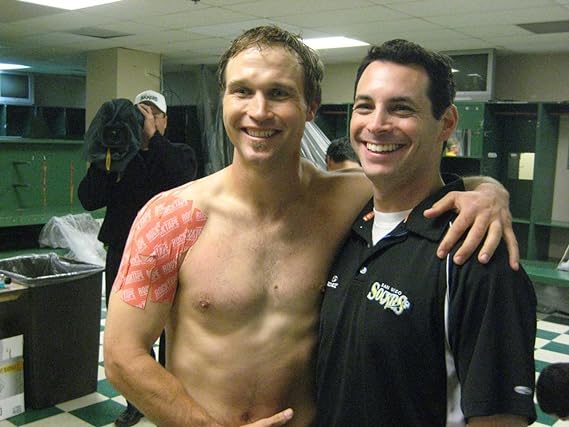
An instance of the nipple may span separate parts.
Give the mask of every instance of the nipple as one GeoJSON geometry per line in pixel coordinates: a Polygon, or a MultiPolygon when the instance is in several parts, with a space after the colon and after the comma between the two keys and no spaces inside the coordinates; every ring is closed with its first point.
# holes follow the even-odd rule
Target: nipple
{"type": "Polygon", "coordinates": [[[201,310],[206,310],[209,308],[210,304],[209,300],[207,298],[203,297],[201,297],[199,301],[199,306],[201,310]]]}
{"type": "Polygon", "coordinates": [[[251,414],[247,411],[243,413],[242,412],[241,418],[240,416],[241,421],[249,423],[251,420],[251,414]]]}

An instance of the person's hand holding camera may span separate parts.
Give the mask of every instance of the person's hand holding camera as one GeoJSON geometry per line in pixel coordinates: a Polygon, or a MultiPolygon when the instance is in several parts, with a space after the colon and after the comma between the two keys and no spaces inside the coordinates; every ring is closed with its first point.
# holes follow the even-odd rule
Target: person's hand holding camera
{"type": "Polygon", "coordinates": [[[153,110],[150,106],[142,103],[138,104],[137,103],[137,107],[144,117],[144,123],[142,133],[142,141],[141,148],[144,149],[148,147],[149,141],[159,129],[157,127],[153,110]]]}

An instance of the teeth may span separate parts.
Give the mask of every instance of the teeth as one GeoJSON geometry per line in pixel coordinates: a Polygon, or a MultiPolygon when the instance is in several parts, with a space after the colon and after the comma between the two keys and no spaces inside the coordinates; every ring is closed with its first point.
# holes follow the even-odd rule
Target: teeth
{"type": "Polygon", "coordinates": [[[247,132],[250,136],[257,137],[269,137],[275,134],[277,132],[274,130],[254,130],[248,129],[247,132]]]}
{"type": "Polygon", "coordinates": [[[399,148],[399,145],[393,144],[375,144],[367,143],[366,145],[367,149],[373,152],[379,153],[383,153],[395,151],[399,148]]]}

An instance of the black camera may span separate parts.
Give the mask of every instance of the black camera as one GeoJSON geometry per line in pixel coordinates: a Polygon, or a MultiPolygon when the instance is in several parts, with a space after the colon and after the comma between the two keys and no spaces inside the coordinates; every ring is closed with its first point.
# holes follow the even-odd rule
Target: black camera
{"type": "Polygon", "coordinates": [[[137,153],[141,144],[144,116],[134,104],[129,99],[119,98],[104,103],[98,110],[85,135],[85,157],[89,162],[93,163],[103,170],[121,172],[137,153]]]}
{"type": "Polygon", "coordinates": [[[112,121],[104,126],[102,144],[105,148],[116,149],[126,146],[131,137],[132,128],[130,125],[135,123],[139,126],[139,130],[141,133],[145,120],[144,116],[134,104],[132,107],[133,111],[131,113],[134,118],[134,122],[128,123],[128,121],[112,121]]]}

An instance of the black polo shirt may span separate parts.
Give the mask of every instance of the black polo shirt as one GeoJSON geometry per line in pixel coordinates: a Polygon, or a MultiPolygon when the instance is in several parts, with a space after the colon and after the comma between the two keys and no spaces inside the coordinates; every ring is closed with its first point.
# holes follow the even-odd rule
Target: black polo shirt
{"type": "Polygon", "coordinates": [[[505,244],[501,243],[490,262],[482,266],[473,255],[462,267],[452,264],[452,256],[459,246],[443,261],[436,256],[436,248],[456,215],[447,213],[433,219],[425,219],[422,212],[450,191],[463,189],[461,181],[455,181],[419,204],[399,226],[374,246],[371,241],[373,221],[363,219],[373,209],[373,200],[360,213],[344,246],[337,256],[328,278],[321,314],[317,377],[318,427],[435,426],[464,425],[464,417],[504,414],[522,415],[532,421],[536,418],[533,401],[534,375],[533,353],[536,323],[536,300],[532,284],[523,270],[516,272],[510,269],[505,244]]]}

